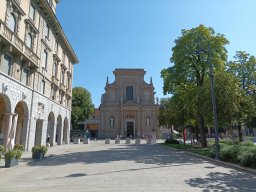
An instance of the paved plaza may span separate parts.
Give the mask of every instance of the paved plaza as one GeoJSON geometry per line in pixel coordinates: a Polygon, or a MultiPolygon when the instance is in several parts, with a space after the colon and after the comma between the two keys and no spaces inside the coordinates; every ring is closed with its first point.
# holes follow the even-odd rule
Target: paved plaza
{"type": "MultiPolygon", "coordinates": [[[[211,191],[256,191],[256,176],[248,173],[239,171],[212,163],[191,155],[158,145],[148,145],[144,144],[138,145],[133,144],[129,145],[122,144],[118,145],[112,144],[105,144],[101,140],[88,145],[82,144],[77,145],[73,144],[51,148],[48,153],[47,158],[41,161],[32,162],[30,158],[30,152],[25,152],[20,164],[20,166],[8,169],[0,167],[0,192],[24,191],[29,192],[39,192],[43,191],[50,192],[61,192],[66,191],[75,192],[86,191],[90,192],[97,191],[111,192],[116,191],[120,192],[127,191],[149,192],[150,191],[202,191],[206,192],[211,191]]],[[[2,159],[1,165],[4,164],[2,159]]]]}

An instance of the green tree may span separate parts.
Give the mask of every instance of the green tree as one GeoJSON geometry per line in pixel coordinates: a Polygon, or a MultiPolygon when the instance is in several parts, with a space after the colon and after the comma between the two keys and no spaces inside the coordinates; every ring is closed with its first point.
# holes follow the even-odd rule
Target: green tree
{"type": "Polygon", "coordinates": [[[174,65],[166,69],[163,69],[161,73],[164,81],[164,85],[163,89],[165,94],[168,93],[175,94],[177,90],[186,89],[193,95],[190,106],[194,106],[195,113],[198,123],[200,129],[200,133],[202,141],[202,147],[207,147],[206,137],[206,133],[205,116],[204,109],[202,104],[205,103],[204,97],[203,88],[205,81],[209,76],[209,61],[214,65],[214,71],[220,70],[224,71],[225,67],[225,63],[227,58],[227,51],[225,47],[229,42],[224,36],[220,34],[216,34],[212,28],[208,28],[202,25],[201,25],[197,27],[189,30],[182,30],[182,36],[175,40],[175,45],[172,49],[173,53],[170,60],[174,65]]]}
{"type": "Polygon", "coordinates": [[[243,123],[247,122],[248,127],[252,127],[254,119],[255,119],[256,97],[256,89],[255,85],[256,81],[256,71],[255,73],[256,65],[256,60],[254,56],[250,56],[247,52],[243,51],[237,51],[235,57],[235,61],[232,61],[228,63],[227,67],[227,71],[235,76],[240,87],[240,90],[243,97],[240,101],[239,103],[240,107],[240,109],[237,114],[237,120],[239,136],[240,141],[242,141],[241,127],[243,123]]]}
{"type": "Polygon", "coordinates": [[[87,118],[93,113],[94,109],[94,105],[92,104],[91,95],[89,91],[84,88],[80,87],[76,87],[72,89],[72,106],[71,121],[73,128],[76,129],[78,125],[78,122],[83,121],[87,118]]]}

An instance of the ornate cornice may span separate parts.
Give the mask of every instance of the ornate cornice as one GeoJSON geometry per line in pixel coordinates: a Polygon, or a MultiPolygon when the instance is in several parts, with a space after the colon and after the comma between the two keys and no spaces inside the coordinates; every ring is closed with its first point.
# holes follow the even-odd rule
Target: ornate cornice
{"type": "Polygon", "coordinates": [[[75,64],[79,62],[79,61],[76,55],[67,38],[57,18],[55,14],[51,8],[48,4],[46,0],[34,0],[34,2],[35,2],[42,13],[50,27],[55,37],[58,41],[61,46],[69,56],[73,64],[75,64]]]}

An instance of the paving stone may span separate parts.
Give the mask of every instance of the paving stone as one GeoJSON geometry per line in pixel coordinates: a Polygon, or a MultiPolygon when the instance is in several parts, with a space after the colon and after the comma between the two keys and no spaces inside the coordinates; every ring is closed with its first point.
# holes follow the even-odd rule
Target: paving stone
{"type": "MultiPolygon", "coordinates": [[[[40,192],[45,191],[49,192],[70,191],[80,192],[88,191],[92,192],[97,191],[111,192],[116,191],[120,192],[125,191],[144,191],[148,192],[155,191],[221,191],[255,191],[256,187],[256,176],[251,174],[215,164],[191,155],[157,145],[148,145],[144,144],[136,145],[127,145],[123,144],[117,145],[113,143],[106,145],[101,141],[93,142],[89,145],[76,145],[72,144],[50,148],[47,154],[47,158],[41,161],[35,162],[31,162],[31,152],[25,152],[20,166],[10,169],[0,168],[0,191],[3,192],[35,192],[40,192]]],[[[0,165],[4,162],[2,160],[0,165]]]]}

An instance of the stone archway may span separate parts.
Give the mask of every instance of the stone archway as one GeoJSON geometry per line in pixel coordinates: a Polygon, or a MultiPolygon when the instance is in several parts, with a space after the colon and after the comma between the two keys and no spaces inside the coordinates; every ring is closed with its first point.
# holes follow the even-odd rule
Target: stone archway
{"type": "Polygon", "coordinates": [[[34,145],[41,145],[42,143],[42,135],[43,121],[42,119],[37,119],[36,124],[35,136],[34,145]]]}
{"type": "Polygon", "coordinates": [[[64,120],[63,131],[63,142],[66,144],[68,144],[69,133],[68,129],[69,130],[68,124],[68,120],[66,116],[64,120]]]}
{"type": "Polygon", "coordinates": [[[19,102],[18,102],[15,108],[15,114],[16,114],[13,120],[13,127],[17,127],[13,130],[15,137],[14,139],[13,137],[13,142],[16,144],[20,144],[24,146],[25,148],[26,144],[27,135],[28,119],[28,108],[26,103],[22,101],[21,101],[19,102]]]}
{"type": "Polygon", "coordinates": [[[62,129],[62,118],[60,114],[57,119],[57,126],[56,135],[56,139],[57,145],[61,145],[62,143],[63,132],[62,129]]]}
{"type": "Polygon", "coordinates": [[[46,139],[47,139],[48,134],[49,136],[49,141],[45,141],[48,142],[49,142],[51,146],[54,146],[55,140],[55,120],[54,113],[52,112],[50,112],[48,118],[47,132],[46,139]]]}
{"type": "Polygon", "coordinates": [[[7,144],[8,144],[10,140],[9,137],[9,133],[11,128],[12,122],[12,116],[13,114],[11,112],[11,104],[9,99],[8,96],[4,95],[5,94],[0,94],[0,128],[1,140],[0,138],[1,143],[0,143],[2,146],[2,143],[7,150],[7,144]]]}

